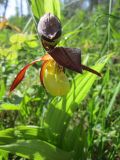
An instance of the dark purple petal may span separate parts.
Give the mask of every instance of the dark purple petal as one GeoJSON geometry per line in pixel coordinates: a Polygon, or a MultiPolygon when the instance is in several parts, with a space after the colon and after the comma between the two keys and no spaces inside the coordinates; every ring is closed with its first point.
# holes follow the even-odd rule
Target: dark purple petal
{"type": "Polygon", "coordinates": [[[61,47],[57,47],[52,50],[48,52],[58,64],[64,67],[77,72],[82,73],[82,70],[86,70],[101,77],[101,74],[98,72],[86,66],[81,64],[81,50],[76,48],[67,48],[61,47]]]}
{"type": "Polygon", "coordinates": [[[61,47],[57,47],[52,50],[48,52],[58,64],[64,67],[80,73],[82,73],[81,60],[81,50],[76,48],[67,48],[61,47]]]}

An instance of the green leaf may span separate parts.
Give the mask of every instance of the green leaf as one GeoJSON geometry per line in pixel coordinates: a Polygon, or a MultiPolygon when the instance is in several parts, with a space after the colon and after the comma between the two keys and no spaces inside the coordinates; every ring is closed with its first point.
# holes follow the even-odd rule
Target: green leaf
{"type": "Polygon", "coordinates": [[[6,151],[2,150],[0,150],[0,160],[8,160],[8,153],[6,151]]]}
{"type": "Polygon", "coordinates": [[[47,160],[70,160],[70,153],[65,152],[58,148],[53,145],[50,144],[44,141],[38,140],[27,140],[25,141],[20,141],[16,143],[7,145],[1,145],[0,148],[7,151],[12,153],[16,153],[18,155],[23,157],[32,159],[47,160]]]}
{"type": "Polygon", "coordinates": [[[108,107],[105,111],[105,117],[107,117],[110,112],[111,111],[117,96],[120,91],[120,82],[119,82],[115,89],[114,93],[112,97],[108,107]]]}
{"type": "MultiPolygon", "coordinates": [[[[35,126],[19,126],[15,128],[11,128],[0,131],[0,149],[2,149],[9,152],[16,153],[16,154],[26,158],[35,159],[39,158],[39,159],[43,160],[43,159],[47,160],[51,160],[55,159],[60,160],[69,160],[70,158],[71,153],[67,153],[66,151],[63,151],[55,146],[45,141],[49,139],[49,136],[52,140],[50,131],[46,131],[47,129],[42,128],[35,126]],[[49,135],[45,134],[48,133],[49,133],[49,135]]],[[[54,139],[54,136],[53,137],[54,139]]]]}
{"type": "Polygon", "coordinates": [[[48,130],[47,128],[43,128],[35,126],[17,126],[19,127],[11,128],[0,131],[0,143],[1,145],[5,145],[10,143],[14,143],[19,139],[27,140],[32,139],[39,139],[49,141],[49,139],[55,139],[55,135],[49,131],[48,130]],[[46,133],[50,132],[49,133],[49,134],[46,133]]]}
{"type": "Polygon", "coordinates": [[[0,111],[3,110],[20,110],[20,106],[18,105],[16,105],[8,103],[3,103],[5,104],[1,104],[0,107],[0,111]]]}
{"type": "Polygon", "coordinates": [[[44,0],[44,5],[45,13],[49,13],[48,12],[52,13],[58,17],[59,19],[60,17],[60,4],[59,0],[51,0],[47,1],[49,0],[44,0]]]}
{"type": "MultiPolygon", "coordinates": [[[[93,74],[89,72],[85,72],[85,73],[81,75],[77,75],[73,81],[71,90],[66,97],[66,110],[72,114],[72,108],[74,111],[74,103],[79,105],[82,101],[83,100],[84,100],[93,84],[96,79],[100,79],[99,77],[94,74],[93,74]]],[[[109,59],[111,55],[110,55],[102,57],[98,62],[97,62],[95,66],[91,67],[92,68],[97,71],[100,72],[106,63],[109,59]]]]}
{"type": "Polygon", "coordinates": [[[48,140],[51,134],[49,131],[46,132],[46,129],[35,126],[19,126],[15,128],[11,128],[0,131],[0,149],[2,149],[9,152],[16,153],[16,154],[26,158],[35,159],[40,158],[38,159],[54,160],[52,159],[63,160],[69,160],[70,158],[71,153],[68,153],[47,142],[44,141],[47,140],[48,140]],[[49,132],[49,135],[45,134],[48,132],[49,132]]]}
{"type": "Polygon", "coordinates": [[[1,84],[0,87],[0,101],[4,95],[6,90],[5,85],[3,80],[1,80],[0,83],[1,84]]]}
{"type": "Polygon", "coordinates": [[[41,0],[43,1],[39,0],[35,1],[37,0],[28,0],[28,1],[31,6],[31,7],[33,14],[37,21],[38,22],[41,16],[42,16],[46,13],[50,13],[49,12],[54,14],[55,15],[59,18],[60,18],[60,1],[58,0],[48,0],[50,1],[46,0],[41,0]]]}

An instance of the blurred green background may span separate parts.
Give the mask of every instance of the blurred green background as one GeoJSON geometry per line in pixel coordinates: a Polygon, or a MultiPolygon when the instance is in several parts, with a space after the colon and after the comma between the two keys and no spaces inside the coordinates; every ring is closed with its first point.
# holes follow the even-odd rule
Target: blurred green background
{"type": "Polygon", "coordinates": [[[0,23],[2,24],[3,17],[6,17],[11,28],[5,26],[0,29],[0,150],[0,160],[21,160],[25,159],[52,160],[120,160],[120,0],[42,0],[0,0],[0,23]],[[9,88],[15,77],[22,67],[46,53],[42,46],[36,27],[39,19],[45,12],[51,12],[60,18],[63,28],[63,32],[59,46],[63,46],[76,48],[80,48],[82,52],[82,63],[88,66],[93,66],[96,70],[101,71],[103,76],[100,78],[86,72],[81,75],[66,69],[66,73],[71,83],[72,87],[67,96],[61,97],[54,97],[47,93],[45,89],[40,83],[39,74],[41,63],[38,63],[32,66],[28,71],[24,80],[9,97],[8,94],[9,88]],[[20,33],[17,32],[16,27],[20,30],[20,33]]]}

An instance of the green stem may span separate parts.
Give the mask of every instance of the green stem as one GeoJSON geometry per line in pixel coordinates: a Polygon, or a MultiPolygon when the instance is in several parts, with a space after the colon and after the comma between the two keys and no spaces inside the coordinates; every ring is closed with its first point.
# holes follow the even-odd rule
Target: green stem
{"type": "Polygon", "coordinates": [[[110,37],[111,39],[110,32],[110,15],[112,11],[112,0],[110,0],[109,3],[109,13],[108,26],[108,50],[109,52],[110,42],[110,37]]]}

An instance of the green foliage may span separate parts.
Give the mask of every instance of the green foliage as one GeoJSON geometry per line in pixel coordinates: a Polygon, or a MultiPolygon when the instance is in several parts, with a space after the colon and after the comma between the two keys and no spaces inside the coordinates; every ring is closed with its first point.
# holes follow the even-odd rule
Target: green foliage
{"type": "Polygon", "coordinates": [[[65,152],[61,150],[50,144],[40,140],[27,140],[29,141],[25,141],[19,142],[14,144],[1,147],[1,148],[9,151],[10,152],[15,153],[13,152],[17,153],[17,155],[27,158],[38,160],[36,159],[46,159],[51,160],[55,159],[59,160],[63,159],[64,160],[69,160],[70,156],[65,152]]]}
{"type": "MultiPolygon", "coordinates": [[[[12,133],[12,137],[9,136],[11,135],[11,131],[13,132],[13,128],[3,131],[5,130],[1,131],[1,140],[2,146],[1,144],[0,149],[4,149],[10,152],[14,153],[18,153],[18,155],[28,158],[30,158],[35,155],[37,154],[42,159],[46,158],[47,159],[69,159],[67,158],[68,156],[70,160],[70,158],[69,154],[65,156],[65,151],[61,151],[55,147],[57,147],[64,148],[64,146],[69,146],[64,149],[71,151],[76,153],[76,148],[78,145],[78,143],[74,144],[75,146],[75,150],[72,145],[73,144],[69,145],[69,142],[71,138],[71,131],[69,136],[67,129],[69,124],[70,118],[71,118],[73,114],[75,109],[75,105],[79,105],[82,100],[84,99],[91,87],[96,78],[96,76],[89,73],[86,73],[81,76],[79,75],[80,76],[77,75],[73,81],[73,85],[70,92],[67,96],[62,98],[58,102],[58,98],[53,99],[48,107],[47,111],[44,118],[45,128],[48,128],[45,133],[50,136],[45,138],[45,135],[41,137],[47,139],[48,143],[50,141],[51,143],[56,144],[56,146],[52,146],[49,144],[45,142],[38,140],[41,138],[39,137],[38,136],[39,139],[32,141],[31,138],[32,138],[30,134],[29,139],[29,141],[25,141],[19,142],[22,136],[21,133],[17,132],[17,136],[18,137],[14,138],[14,134],[12,133]],[[8,144],[9,138],[11,142],[9,145],[6,145],[6,140],[8,144]],[[57,135],[57,139],[53,137],[54,134],[57,135]],[[56,148],[58,150],[56,154],[55,152],[56,148]],[[10,135],[4,135],[5,133],[10,134],[10,135]],[[52,132],[52,140],[50,135],[52,132]],[[29,147],[32,146],[33,148],[29,147]],[[39,150],[36,149],[39,148],[39,150]],[[48,154],[51,153],[50,155],[48,154]]],[[[102,69],[109,58],[109,56],[106,56],[101,59],[96,66],[92,67],[95,69],[99,71],[102,69]]],[[[9,104],[5,104],[1,106],[2,109],[15,110],[19,110],[19,106],[13,106],[9,104]]],[[[30,133],[34,134],[35,132],[32,133],[32,128],[30,128],[30,133]]],[[[22,137],[24,138],[27,136],[25,135],[22,137]]],[[[80,155],[77,153],[78,158],[80,155]]],[[[79,139],[75,139],[76,142],[79,139]]],[[[73,129],[73,133],[74,135],[74,131],[73,129]]],[[[24,133],[26,134],[25,130],[24,133]]],[[[72,160],[72,155],[71,158],[72,160]]]]}
{"type": "Polygon", "coordinates": [[[21,126],[14,129],[7,129],[3,131],[1,131],[0,136],[0,143],[5,145],[1,145],[0,148],[13,153],[18,153],[16,154],[26,158],[37,159],[44,159],[44,158],[49,160],[56,159],[61,160],[59,159],[64,159],[66,160],[70,158],[70,153],[63,151],[53,145],[50,144],[44,141],[45,136],[45,134],[47,138],[46,132],[44,128],[40,128],[35,126],[21,126]],[[30,139],[32,140],[29,140],[30,139]],[[43,140],[40,140],[41,139],[43,140]]]}
{"type": "MultiPolygon", "coordinates": [[[[87,65],[102,73],[102,78],[98,78],[97,76],[87,72],[83,72],[83,74],[77,74],[70,71],[65,71],[71,82],[71,90],[65,97],[53,97],[47,93],[43,86],[40,85],[39,80],[39,70],[41,65],[38,63],[29,69],[24,80],[21,85],[19,85],[13,94],[9,98],[7,94],[10,85],[15,76],[22,67],[45,53],[36,34],[36,33],[32,20],[31,22],[27,21],[25,28],[21,25],[25,32],[18,34],[4,30],[0,34],[1,43],[0,50],[0,121],[0,159],[13,159],[60,160],[66,159],[81,160],[116,160],[120,158],[120,108],[119,110],[120,102],[119,97],[120,93],[119,70],[120,65],[119,43],[120,37],[119,35],[120,31],[119,27],[120,23],[117,11],[118,5],[117,3],[111,11],[103,11],[104,7],[98,8],[98,11],[92,12],[80,10],[76,10],[75,14],[69,19],[65,15],[65,10],[62,10],[62,15],[60,16],[60,5],[59,1],[48,0],[40,1],[30,0],[29,3],[31,7],[36,23],[43,14],[47,12],[52,12],[61,19],[63,27],[63,35],[59,44],[59,46],[64,46],[81,48],[83,63],[87,63],[87,65]]],[[[14,17],[13,20],[18,21],[14,17]]]]}
{"type": "Polygon", "coordinates": [[[38,45],[37,41],[36,43],[36,39],[35,35],[32,34],[28,36],[29,35],[21,34],[13,34],[15,35],[11,36],[10,41],[13,46],[15,44],[16,47],[18,45],[20,47],[19,50],[22,46],[22,45],[26,44],[27,45],[31,48],[36,48],[38,45]]]}

